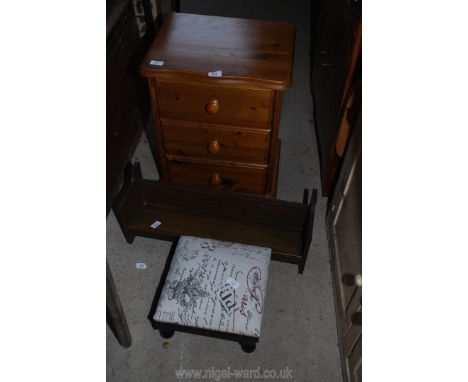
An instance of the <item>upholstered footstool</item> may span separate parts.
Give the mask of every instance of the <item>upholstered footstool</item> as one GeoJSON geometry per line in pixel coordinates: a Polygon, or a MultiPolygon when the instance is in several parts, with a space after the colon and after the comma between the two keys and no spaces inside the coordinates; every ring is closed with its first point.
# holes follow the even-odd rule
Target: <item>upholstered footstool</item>
{"type": "Polygon", "coordinates": [[[170,338],[176,330],[231,340],[241,343],[242,350],[250,353],[254,351],[260,335],[271,253],[271,249],[267,248],[189,236],[182,236],[179,240],[168,270],[161,281],[160,287],[156,297],[154,314],[151,318],[153,327],[159,330],[163,338],[170,338]]]}

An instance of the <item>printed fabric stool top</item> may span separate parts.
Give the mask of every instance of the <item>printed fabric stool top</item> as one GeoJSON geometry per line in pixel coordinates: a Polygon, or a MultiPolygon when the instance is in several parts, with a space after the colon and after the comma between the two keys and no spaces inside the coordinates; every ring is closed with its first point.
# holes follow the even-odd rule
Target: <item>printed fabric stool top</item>
{"type": "Polygon", "coordinates": [[[262,247],[182,235],[179,240],[154,316],[155,321],[242,335],[259,338],[260,333],[271,253],[271,249],[262,247]]]}

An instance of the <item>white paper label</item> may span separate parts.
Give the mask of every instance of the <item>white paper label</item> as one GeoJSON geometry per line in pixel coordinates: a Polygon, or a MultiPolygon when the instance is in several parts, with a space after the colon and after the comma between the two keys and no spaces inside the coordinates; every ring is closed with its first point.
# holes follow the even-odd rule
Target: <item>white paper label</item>
{"type": "Polygon", "coordinates": [[[226,279],[226,283],[228,284],[235,289],[237,289],[240,285],[240,283],[236,280],[231,277],[230,277],[226,279]]]}
{"type": "Polygon", "coordinates": [[[162,224],[160,221],[156,220],[155,222],[150,225],[150,227],[154,229],[158,227],[162,224]]]}
{"type": "Polygon", "coordinates": [[[164,65],[164,61],[152,60],[151,59],[149,64],[153,66],[162,66],[164,65]]]}
{"type": "Polygon", "coordinates": [[[136,269],[140,269],[142,270],[147,269],[147,267],[146,263],[142,262],[140,263],[136,263],[136,269]]]}
{"type": "Polygon", "coordinates": [[[211,77],[222,77],[222,72],[221,70],[217,70],[217,71],[208,72],[208,76],[211,77]]]}

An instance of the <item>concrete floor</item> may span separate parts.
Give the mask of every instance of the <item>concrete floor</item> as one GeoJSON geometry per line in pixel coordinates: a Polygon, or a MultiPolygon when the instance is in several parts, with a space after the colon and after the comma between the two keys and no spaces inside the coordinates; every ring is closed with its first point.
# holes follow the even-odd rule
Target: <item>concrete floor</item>
{"type": "MultiPolygon", "coordinates": [[[[319,196],[313,238],[304,274],[298,275],[296,266],[277,262],[271,262],[267,294],[260,341],[255,352],[251,354],[243,353],[237,343],[177,332],[169,341],[171,347],[163,348],[164,339],[153,329],[146,319],[171,243],[137,237],[132,245],[127,245],[112,212],[107,221],[107,255],[128,321],[133,342],[128,350],[120,346],[111,331],[107,327],[107,378],[112,381],[177,381],[175,370],[180,369],[249,369],[260,370],[273,369],[278,371],[289,366],[294,381],[342,382],[335,317],[327,240],[325,228],[326,199],[319,196]],[[146,262],[147,270],[135,269],[136,262],[146,262]]],[[[290,20],[297,26],[293,86],[285,93],[280,128],[282,147],[277,198],[301,202],[303,187],[320,189],[318,154],[313,125],[309,62],[310,36],[310,2],[306,0],[226,0],[222,1],[188,0],[181,1],[181,12],[264,19],[290,20]]],[[[157,173],[146,139],[143,135],[135,154],[142,166],[143,176],[150,179],[158,179],[157,173]]]]}

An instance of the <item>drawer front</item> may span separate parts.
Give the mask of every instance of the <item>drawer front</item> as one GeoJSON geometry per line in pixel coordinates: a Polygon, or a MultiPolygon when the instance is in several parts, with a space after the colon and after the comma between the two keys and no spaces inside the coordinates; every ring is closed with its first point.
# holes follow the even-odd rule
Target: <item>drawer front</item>
{"type": "Polygon", "coordinates": [[[226,126],[205,126],[194,123],[162,120],[161,126],[165,151],[169,154],[195,157],[211,159],[263,164],[267,163],[269,152],[269,133],[264,131],[257,131],[253,129],[248,130],[231,128],[226,126]]]}
{"type": "Polygon", "coordinates": [[[264,192],[266,173],[266,168],[257,168],[211,164],[192,163],[173,159],[167,161],[169,171],[168,172],[169,180],[180,185],[198,187],[205,187],[226,190],[260,194],[264,192]]]}
{"type": "Polygon", "coordinates": [[[270,128],[270,108],[272,95],[272,91],[224,87],[199,84],[195,85],[191,84],[171,83],[158,80],[156,86],[158,94],[159,113],[161,118],[206,122],[217,124],[225,124],[263,128],[270,128]]]}

